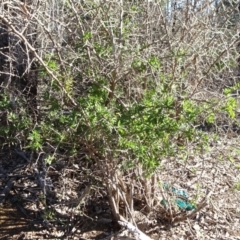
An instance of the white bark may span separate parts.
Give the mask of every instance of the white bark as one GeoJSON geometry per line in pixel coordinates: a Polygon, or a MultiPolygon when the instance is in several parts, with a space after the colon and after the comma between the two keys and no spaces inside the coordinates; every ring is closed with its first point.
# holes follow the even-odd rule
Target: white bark
{"type": "Polygon", "coordinates": [[[130,223],[126,221],[118,221],[119,224],[123,227],[127,228],[127,229],[130,233],[135,234],[133,235],[137,238],[135,239],[142,240],[153,240],[145,234],[136,227],[130,223]]]}

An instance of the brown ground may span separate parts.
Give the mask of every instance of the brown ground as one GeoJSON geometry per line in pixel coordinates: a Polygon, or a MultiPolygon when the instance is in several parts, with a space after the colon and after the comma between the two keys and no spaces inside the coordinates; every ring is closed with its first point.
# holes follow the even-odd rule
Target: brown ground
{"type": "MultiPolygon", "coordinates": [[[[113,223],[104,189],[99,180],[94,177],[94,170],[89,177],[88,170],[81,163],[81,158],[69,160],[59,155],[59,161],[49,168],[47,172],[52,181],[54,189],[47,194],[47,198],[44,200],[41,188],[38,186],[34,169],[36,165],[30,164],[16,153],[3,150],[1,155],[0,170],[0,202],[2,206],[0,210],[0,239],[124,239],[119,235],[126,235],[117,225],[113,223]],[[114,234],[119,236],[114,238],[114,234]]],[[[159,220],[159,225],[156,230],[149,229],[145,232],[154,239],[224,239],[240,239],[240,151],[240,137],[226,138],[214,142],[208,152],[197,156],[193,153],[189,155],[187,162],[177,159],[163,160],[163,168],[159,174],[164,181],[175,181],[180,186],[186,189],[193,198],[199,199],[204,196],[207,190],[212,193],[207,206],[199,212],[196,217],[174,225],[165,224],[159,220]]],[[[94,165],[87,168],[94,169],[94,165]]],[[[42,170],[38,162],[38,168],[42,170]]]]}

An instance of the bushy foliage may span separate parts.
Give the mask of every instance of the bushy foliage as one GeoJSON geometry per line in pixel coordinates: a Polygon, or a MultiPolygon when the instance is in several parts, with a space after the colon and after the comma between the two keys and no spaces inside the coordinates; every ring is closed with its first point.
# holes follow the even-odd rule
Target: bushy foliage
{"type": "MultiPolygon", "coordinates": [[[[17,113],[10,110],[7,98],[1,100],[1,111],[8,111],[6,128],[1,128],[1,134],[17,139],[20,133],[25,142],[25,147],[37,151],[43,150],[46,143],[54,148],[54,153],[63,148],[71,156],[83,150],[87,158],[97,162],[103,176],[102,181],[107,181],[116,177],[117,169],[121,169],[121,177],[137,168],[142,169],[140,178],[147,182],[147,178],[153,175],[160,166],[162,159],[184,154],[189,144],[193,144],[196,150],[202,150],[207,143],[208,135],[196,127],[204,122],[214,124],[220,114],[227,113],[230,118],[234,119],[238,101],[231,95],[233,89],[238,89],[238,83],[228,87],[223,84],[221,90],[218,84],[224,82],[223,76],[235,78],[233,71],[237,66],[236,42],[240,38],[236,36],[234,27],[230,28],[227,23],[218,25],[219,16],[213,11],[206,11],[206,6],[193,6],[183,3],[182,7],[169,10],[169,6],[158,1],[84,1],[84,5],[78,1],[59,2],[57,6],[61,14],[54,19],[47,13],[45,19],[41,19],[40,30],[44,34],[39,36],[38,41],[44,43],[41,57],[35,53],[40,62],[39,77],[39,120],[35,125],[22,110],[17,113]],[[210,91],[219,87],[217,96],[210,91]],[[52,23],[47,30],[50,18],[52,23]],[[21,115],[20,121],[16,117],[21,115]]],[[[110,182],[108,193],[113,189],[114,183],[110,182]]],[[[54,154],[46,160],[51,163],[54,159],[54,154]]],[[[55,12],[55,8],[48,11],[55,12]]],[[[40,13],[43,9],[39,8],[40,13]]]]}

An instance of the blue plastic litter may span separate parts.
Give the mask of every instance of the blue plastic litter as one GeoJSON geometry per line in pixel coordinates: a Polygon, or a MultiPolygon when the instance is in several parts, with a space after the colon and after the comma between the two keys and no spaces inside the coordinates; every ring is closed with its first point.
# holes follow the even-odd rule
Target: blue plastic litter
{"type": "Polygon", "coordinates": [[[188,201],[181,199],[177,199],[179,198],[175,199],[175,202],[179,208],[187,211],[190,211],[195,209],[195,206],[193,205],[188,201]]]}
{"type": "MultiPolygon", "coordinates": [[[[189,202],[188,197],[189,199],[189,195],[186,190],[183,189],[179,189],[175,187],[169,187],[168,184],[164,183],[163,186],[166,190],[170,191],[176,196],[175,203],[179,208],[188,211],[190,211],[195,209],[195,206],[189,202]]],[[[167,206],[167,202],[164,198],[161,202],[161,204],[165,207],[167,206]]]]}

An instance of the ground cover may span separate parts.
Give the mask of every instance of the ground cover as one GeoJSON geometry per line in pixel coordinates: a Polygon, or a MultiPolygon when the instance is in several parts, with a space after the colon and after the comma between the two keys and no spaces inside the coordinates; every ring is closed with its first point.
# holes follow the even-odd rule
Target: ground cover
{"type": "MultiPolygon", "coordinates": [[[[53,165],[47,168],[47,176],[51,179],[53,187],[52,192],[48,193],[46,199],[41,199],[42,191],[38,184],[37,175],[34,169],[34,164],[30,164],[15,152],[5,152],[1,153],[1,217],[0,221],[1,239],[121,239],[125,236],[131,237],[113,221],[106,192],[102,184],[97,178],[85,177],[92,171],[90,176],[97,175],[94,165],[89,169],[77,158],[67,161],[64,156],[59,156],[59,160],[53,165]],[[10,190],[5,190],[7,185],[10,190]]],[[[139,226],[146,234],[154,239],[240,239],[239,223],[240,217],[239,201],[240,197],[240,159],[239,154],[240,148],[239,137],[231,138],[226,136],[213,141],[208,151],[197,156],[190,152],[187,160],[175,159],[169,159],[163,160],[163,169],[158,173],[160,181],[171,183],[186,190],[193,200],[210,193],[205,206],[191,219],[185,219],[173,224],[166,221],[156,209],[156,215],[148,216],[141,213],[141,208],[135,212],[140,215],[139,226]],[[144,226],[144,221],[156,220],[154,224],[144,226]]]]}

